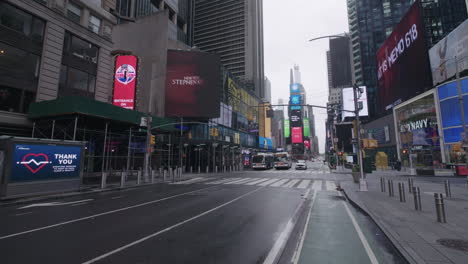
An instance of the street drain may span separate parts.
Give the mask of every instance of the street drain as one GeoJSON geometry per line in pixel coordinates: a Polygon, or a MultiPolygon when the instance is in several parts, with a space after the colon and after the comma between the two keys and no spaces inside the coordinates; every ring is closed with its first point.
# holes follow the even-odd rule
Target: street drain
{"type": "Polygon", "coordinates": [[[459,250],[468,252],[468,241],[464,240],[456,239],[440,239],[436,241],[438,242],[438,243],[446,247],[459,250]]]}

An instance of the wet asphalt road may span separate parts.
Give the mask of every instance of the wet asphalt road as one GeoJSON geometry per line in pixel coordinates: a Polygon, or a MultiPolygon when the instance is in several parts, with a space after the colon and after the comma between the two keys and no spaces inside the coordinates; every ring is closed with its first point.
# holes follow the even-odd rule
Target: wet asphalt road
{"type": "MultiPolygon", "coordinates": [[[[0,249],[1,263],[207,263],[267,263],[276,256],[281,256],[283,247],[297,249],[308,212],[311,194],[319,189],[328,192],[334,192],[335,175],[329,173],[322,163],[310,163],[307,171],[288,170],[284,171],[247,171],[195,179],[183,184],[158,184],[135,189],[90,194],[58,200],[44,201],[0,208],[0,249]],[[290,223],[296,223],[289,241],[284,240],[289,231],[290,223]]],[[[343,217],[344,209],[333,204],[344,202],[339,199],[324,200],[317,203],[325,214],[343,217]]],[[[358,220],[365,225],[364,232],[372,235],[376,230],[365,216],[357,216],[358,220]]],[[[323,258],[330,257],[317,251],[315,263],[337,263],[323,258]]],[[[316,220],[319,229],[332,230],[334,224],[316,220]]],[[[376,240],[375,247],[390,248],[385,254],[393,254],[390,246],[376,240]]],[[[339,233],[321,239],[343,240],[339,233]]],[[[355,234],[350,234],[353,244],[361,243],[355,234]]],[[[369,259],[361,250],[355,264],[361,259],[369,259]]],[[[323,232],[307,236],[315,237],[324,236],[323,232]]],[[[304,246],[315,247],[306,240],[304,246]]],[[[324,193],[318,197],[327,198],[324,193]]]]}

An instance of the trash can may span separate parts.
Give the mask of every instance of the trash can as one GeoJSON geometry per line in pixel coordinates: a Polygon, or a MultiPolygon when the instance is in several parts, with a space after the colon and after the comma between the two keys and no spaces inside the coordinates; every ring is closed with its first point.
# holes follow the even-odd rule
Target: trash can
{"type": "Polygon", "coordinates": [[[363,169],[364,173],[372,173],[372,161],[370,157],[366,157],[364,158],[363,159],[363,166],[364,164],[363,169]]]}

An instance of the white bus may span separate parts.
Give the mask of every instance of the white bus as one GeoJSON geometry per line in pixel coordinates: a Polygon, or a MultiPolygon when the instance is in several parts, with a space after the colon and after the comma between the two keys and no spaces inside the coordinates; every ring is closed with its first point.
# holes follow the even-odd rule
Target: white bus
{"type": "Polygon", "coordinates": [[[272,154],[264,153],[258,153],[258,154],[253,156],[252,159],[252,168],[255,169],[269,169],[273,167],[274,157],[272,154]]]}
{"type": "Polygon", "coordinates": [[[274,155],[274,168],[277,169],[290,169],[292,166],[292,159],[290,154],[286,152],[279,152],[274,155]]]}

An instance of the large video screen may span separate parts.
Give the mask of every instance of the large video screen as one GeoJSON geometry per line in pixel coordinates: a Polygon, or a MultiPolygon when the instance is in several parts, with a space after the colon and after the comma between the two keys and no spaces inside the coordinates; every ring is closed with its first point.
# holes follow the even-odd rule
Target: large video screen
{"type": "Polygon", "coordinates": [[[455,76],[457,71],[456,67],[458,63],[458,72],[462,72],[468,69],[468,20],[466,20],[449,34],[430,49],[429,54],[432,72],[433,82],[434,85],[439,84],[455,76]]]}
{"type": "Polygon", "coordinates": [[[292,143],[303,143],[303,138],[302,127],[293,127],[291,128],[292,134],[292,143]]]}
{"type": "Polygon", "coordinates": [[[116,57],[115,69],[113,99],[113,105],[119,106],[128,109],[134,109],[135,105],[135,93],[136,89],[137,69],[137,57],[130,55],[122,55],[116,57]]]}
{"type": "Polygon", "coordinates": [[[220,91],[221,87],[220,68],[220,60],[219,55],[210,53],[201,52],[185,51],[169,50],[167,56],[166,90],[165,99],[165,115],[169,117],[186,117],[209,118],[219,117],[220,113],[220,91]]]}
{"type": "Polygon", "coordinates": [[[432,88],[432,81],[431,74],[421,13],[419,5],[419,1],[416,1],[377,52],[378,74],[378,93],[380,109],[382,112],[390,109],[398,103],[395,102],[402,102],[426,90],[432,88]]]}
{"type": "Polygon", "coordinates": [[[302,126],[302,115],[301,110],[291,110],[290,115],[290,125],[293,127],[297,127],[302,126]]]}

